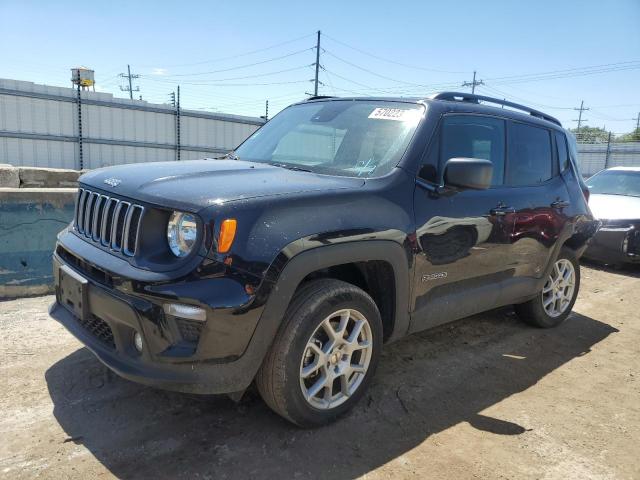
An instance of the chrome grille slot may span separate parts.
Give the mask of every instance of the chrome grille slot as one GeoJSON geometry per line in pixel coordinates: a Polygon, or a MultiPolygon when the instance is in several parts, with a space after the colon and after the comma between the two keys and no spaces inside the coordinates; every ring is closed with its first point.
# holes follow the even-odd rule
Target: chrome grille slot
{"type": "Polygon", "coordinates": [[[134,256],[137,250],[138,241],[144,210],[142,206],[80,188],[78,193],[75,211],[74,226],[75,230],[86,238],[105,247],[108,247],[127,256],[134,256]]]}
{"type": "Polygon", "coordinates": [[[117,251],[121,251],[123,243],[122,240],[127,214],[130,204],[127,202],[120,201],[118,205],[114,217],[114,221],[113,226],[111,248],[117,251]]]}
{"type": "Polygon", "coordinates": [[[93,214],[93,207],[96,199],[99,195],[93,192],[89,192],[85,206],[83,226],[84,226],[84,232],[85,236],[90,237],[91,235],[92,220],[93,214]]]}

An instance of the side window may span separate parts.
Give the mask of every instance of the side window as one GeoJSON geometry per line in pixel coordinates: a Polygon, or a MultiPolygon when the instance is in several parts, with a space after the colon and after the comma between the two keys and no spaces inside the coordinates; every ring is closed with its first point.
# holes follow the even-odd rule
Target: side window
{"type": "Polygon", "coordinates": [[[458,157],[479,158],[489,160],[493,163],[493,171],[492,186],[503,185],[505,158],[505,128],[504,121],[495,118],[470,115],[451,115],[444,118],[442,127],[440,157],[440,167],[442,168],[448,159],[458,157]]]}
{"type": "Polygon", "coordinates": [[[552,153],[550,132],[546,129],[514,122],[510,124],[508,145],[509,149],[509,155],[506,184],[514,186],[534,185],[542,183],[552,178],[552,153]]]}
{"type": "Polygon", "coordinates": [[[566,138],[564,134],[556,131],[555,134],[557,150],[558,150],[558,158],[559,168],[561,172],[568,168],[569,164],[569,160],[567,147],[566,142],[566,138]]]}

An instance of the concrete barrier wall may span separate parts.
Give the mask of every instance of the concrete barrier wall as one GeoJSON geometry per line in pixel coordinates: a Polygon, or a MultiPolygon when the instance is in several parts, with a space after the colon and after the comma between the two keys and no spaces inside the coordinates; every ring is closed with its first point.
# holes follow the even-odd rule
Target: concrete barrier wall
{"type": "Polygon", "coordinates": [[[76,188],[0,188],[0,298],[7,298],[48,293],[53,290],[53,282],[51,257],[55,244],[57,234],[69,224],[73,218],[76,188]]]}

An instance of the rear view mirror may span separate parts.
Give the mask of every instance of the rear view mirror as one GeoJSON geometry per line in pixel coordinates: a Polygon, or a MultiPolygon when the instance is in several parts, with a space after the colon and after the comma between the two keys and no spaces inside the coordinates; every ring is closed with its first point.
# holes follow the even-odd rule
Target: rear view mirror
{"type": "Polygon", "coordinates": [[[451,158],[446,162],[444,170],[444,184],[463,189],[475,189],[480,190],[489,188],[491,185],[493,169],[493,165],[491,161],[485,159],[469,158],[451,158]]]}

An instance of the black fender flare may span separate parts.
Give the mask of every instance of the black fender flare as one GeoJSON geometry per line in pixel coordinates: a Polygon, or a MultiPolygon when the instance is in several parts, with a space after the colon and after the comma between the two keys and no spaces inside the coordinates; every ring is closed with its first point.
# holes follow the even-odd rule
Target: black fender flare
{"type": "Polygon", "coordinates": [[[407,334],[410,321],[409,309],[410,289],[410,278],[408,253],[402,245],[392,240],[367,240],[347,242],[313,248],[297,254],[287,261],[272,287],[255,330],[244,354],[234,362],[237,382],[248,386],[254,378],[280,327],[287,308],[298,286],[308,274],[321,269],[347,263],[378,260],[388,262],[393,268],[395,283],[395,295],[394,330],[387,341],[397,340],[407,334]]]}

